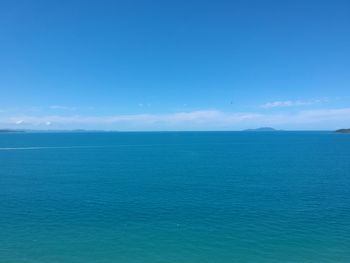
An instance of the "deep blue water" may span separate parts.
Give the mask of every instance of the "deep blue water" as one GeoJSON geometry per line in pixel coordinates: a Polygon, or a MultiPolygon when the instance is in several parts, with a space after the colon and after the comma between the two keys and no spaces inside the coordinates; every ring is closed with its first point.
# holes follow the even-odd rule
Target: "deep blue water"
{"type": "Polygon", "coordinates": [[[0,134],[0,263],[137,263],[162,263],[295,262],[350,262],[350,135],[327,132],[263,132],[259,133],[229,132],[170,132],[166,133],[44,133],[0,134]]]}

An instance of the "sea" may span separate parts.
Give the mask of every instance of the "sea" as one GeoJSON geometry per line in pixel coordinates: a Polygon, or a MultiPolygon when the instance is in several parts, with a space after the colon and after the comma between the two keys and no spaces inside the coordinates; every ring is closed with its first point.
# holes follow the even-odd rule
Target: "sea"
{"type": "Polygon", "coordinates": [[[330,132],[285,132],[50,132],[0,133],[0,263],[232,263],[350,263],[350,135],[330,132]]]}

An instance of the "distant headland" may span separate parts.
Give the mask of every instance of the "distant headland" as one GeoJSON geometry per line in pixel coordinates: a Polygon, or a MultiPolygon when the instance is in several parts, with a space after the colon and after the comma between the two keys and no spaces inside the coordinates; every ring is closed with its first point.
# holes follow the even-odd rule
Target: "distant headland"
{"type": "Polygon", "coordinates": [[[20,130],[6,129],[0,129],[0,133],[11,133],[24,132],[24,130],[20,130]]]}
{"type": "Polygon", "coordinates": [[[0,129],[0,133],[92,133],[99,132],[97,133],[106,132],[119,132],[115,130],[89,130],[81,129],[67,130],[61,129],[63,130],[39,130],[25,129],[21,130],[17,129],[0,129]]]}
{"type": "Polygon", "coordinates": [[[350,128],[346,129],[339,129],[334,132],[338,133],[349,133],[350,135],[350,128]]]}
{"type": "Polygon", "coordinates": [[[280,131],[278,130],[277,130],[271,127],[259,127],[261,128],[251,129],[247,129],[243,131],[254,132],[271,132],[280,131]]]}

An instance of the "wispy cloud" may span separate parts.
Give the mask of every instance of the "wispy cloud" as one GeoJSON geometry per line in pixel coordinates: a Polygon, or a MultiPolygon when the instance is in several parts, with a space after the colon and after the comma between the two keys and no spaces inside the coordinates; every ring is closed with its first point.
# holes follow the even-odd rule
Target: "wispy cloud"
{"type": "Polygon", "coordinates": [[[267,108],[286,107],[294,107],[310,105],[316,104],[324,102],[327,102],[327,99],[323,98],[325,99],[321,99],[303,100],[292,100],[278,101],[268,102],[260,106],[263,108],[267,108]]]}
{"type": "Polygon", "coordinates": [[[152,104],[150,103],[139,103],[138,106],[141,107],[151,107],[152,104]]]}
{"type": "Polygon", "coordinates": [[[24,121],[22,120],[19,120],[15,121],[15,123],[16,125],[20,125],[24,123],[24,121]]]}
{"type": "Polygon", "coordinates": [[[72,107],[60,105],[53,105],[48,107],[53,110],[61,110],[72,111],[76,110],[76,107],[72,107]]]}
{"type": "Polygon", "coordinates": [[[179,112],[167,114],[142,114],[120,115],[96,116],[82,116],[76,115],[66,116],[60,115],[32,116],[26,115],[4,118],[0,118],[0,126],[12,126],[21,125],[21,127],[34,128],[46,127],[57,128],[65,128],[69,129],[74,128],[111,129],[124,130],[220,130],[239,129],[250,127],[269,126],[285,129],[330,129],[350,126],[350,108],[341,108],[339,109],[325,109],[301,111],[296,113],[265,113],[243,112],[226,112],[215,110],[204,110],[185,112],[179,112]]]}

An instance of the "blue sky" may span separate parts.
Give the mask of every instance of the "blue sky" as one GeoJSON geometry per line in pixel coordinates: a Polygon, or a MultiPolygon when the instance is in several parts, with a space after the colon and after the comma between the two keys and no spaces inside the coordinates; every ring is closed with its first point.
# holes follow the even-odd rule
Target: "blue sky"
{"type": "Polygon", "coordinates": [[[235,130],[263,126],[271,126],[282,129],[332,129],[350,126],[350,2],[346,0],[290,0],[202,1],[185,0],[133,1],[56,1],[2,0],[0,7],[0,128],[62,129],[161,130],[235,130]]]}

